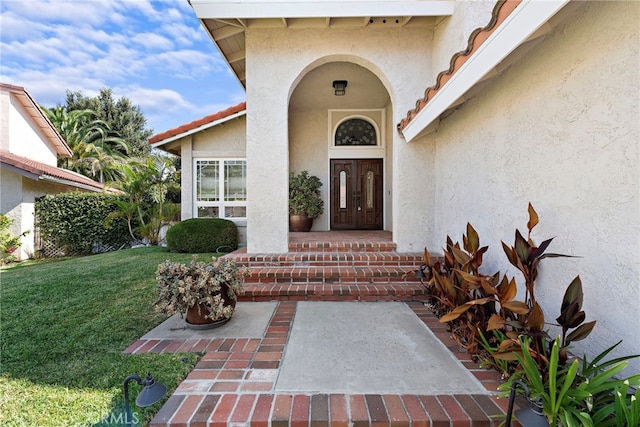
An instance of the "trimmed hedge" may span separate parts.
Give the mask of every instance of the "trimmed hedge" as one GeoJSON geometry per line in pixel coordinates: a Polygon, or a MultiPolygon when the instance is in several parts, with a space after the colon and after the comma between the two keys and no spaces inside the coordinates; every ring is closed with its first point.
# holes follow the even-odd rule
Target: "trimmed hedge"
{"type": "Polygon", "coordinates": [[[122,218],[116,218],[112,220],[109,227],[104,224],[110,213],[117,209],[112,200],[122,200],[122,196],[103,193],[92,193],[72,192],[53,195],[47,195],[36,200],[35,207],[36,222],[41,238],[46,241],[54,243],[58,247],[64,248],[67,255],[84,254],[92,253],[96,245],[110,247],[114,249],[129,245],[132,239],[129,233],[126,220],[122,218]]]}
{"type": "Polygon", "coordinates": [[[238,244],[238,232],[235,223],[229,220],[218,218],[193,218],[182,221],[173,226],[167,231],[166,238],[168,248],[171,252],[192,253],[223,252],[227,252],[236,249],[238,244]]]}

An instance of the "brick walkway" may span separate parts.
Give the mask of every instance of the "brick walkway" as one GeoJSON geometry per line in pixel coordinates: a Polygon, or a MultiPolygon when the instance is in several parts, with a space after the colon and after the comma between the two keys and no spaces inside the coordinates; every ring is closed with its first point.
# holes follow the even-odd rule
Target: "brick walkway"
{"type": "Polygon", "coordinates": [[[482,369],[451,339],[445,328],[424,304],[417,302],[406,303],[462,363],[487,389],[487,395],[436,395],[318,394],[284,394],[275,392],[275,385],[297,307],[296,301],[280,301],[263,337],[255,339],[250,338],[185,340],[139,340],[126,349],[124,353],[201,352],[205,353],[196,367],[178,387],[152,421],[150,426],[239,426],[243,425],[268,426],[319,426],[323,425],[350,426],[499,426],[499,419],[491,418],[506,411],[506,399],[496,399],[495,390],[501,379],[496,371],[482,369]]]}

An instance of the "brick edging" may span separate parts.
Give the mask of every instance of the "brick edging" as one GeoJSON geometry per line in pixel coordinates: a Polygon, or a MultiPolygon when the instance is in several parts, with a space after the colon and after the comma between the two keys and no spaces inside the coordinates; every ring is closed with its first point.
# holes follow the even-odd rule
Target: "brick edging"
{"type": "Polygon", "coordinates": [[[216,426],[237,425],[276,426],[318,425],[355,426],[391,425],[414,426],[444,425],[497,426],[500,420],[498,416],[506,411],[506,399],[496,400],[496,388],[502,382],[499,372],[482,368],[458,346],[430,309],[421,302],[406,303],[434,334],[479,381],[489,393],[485,395],[439,395],[435,396],[388,394],[296,394],[275,392],[275,385],[297,307],[296,301],[283,301],[278,303],[263,338],[248,338],[192,340],[138,340],[125,350],[126,354],[176,352],[206,352],[196,367],[179,386],[151,422],[151,427],[168,426],[216,426]]]}

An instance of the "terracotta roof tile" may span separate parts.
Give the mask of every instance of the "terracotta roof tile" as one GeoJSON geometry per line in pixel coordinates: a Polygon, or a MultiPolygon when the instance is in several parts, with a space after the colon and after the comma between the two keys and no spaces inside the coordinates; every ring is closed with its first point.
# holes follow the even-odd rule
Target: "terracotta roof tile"
{"type": "Polygon", "coordinates": [[[432,100],[436,93],[440,90],[471,56],[475,54],[479,48],[488,38],[506,19],[516,8],[523,0],[499,0],[494,7],[490,21],[485,27],[478,28],[471,33],[465,50],[455,53],[450,60],[450,65],[448,69],[439,73],[436,79],[436,83],[425,90],[424,97],[416,100],[416,107],[408,112],[406,117],[397,126],[399,131],[404,130],[423,108],[432,100]]]}
{"type": "Polygon", "coordinates": [[[226,109],[204,117],[180,126],[152,136],[149,139],[149,143],[153,144],[200,127],[223,119],[246,110],[246,102],[241,103],[233,106],[226,109]]]}
{"type": "Polygon", "coordinates": [[[91,187],[97,190],[103,190],[104,186],[98,182],[94,181],[87,177],[65,169],[56,167],[23,157],[16,155],[4,150],[0,150],[0,162],[32,174],[37,175],[39,179],[54,178],[65,180],[77,184],[91,187]]]}

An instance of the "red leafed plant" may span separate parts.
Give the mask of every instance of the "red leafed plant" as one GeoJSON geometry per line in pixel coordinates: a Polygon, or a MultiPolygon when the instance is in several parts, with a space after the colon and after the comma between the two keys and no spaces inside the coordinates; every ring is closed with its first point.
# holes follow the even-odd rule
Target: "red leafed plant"
{"type": "MultiPolygon", "coordinates": [[[[528,209],[529,217],[527,239],[516,229],[514,245],[510,246],[502,242],[503,249],[509,261],[522,273],[526,287],[524,301],[517,301],[517,283],[514,278],[500,277],[500,273],[487,275],[480,272],[483,256],[489,247],[480,247],[478,234],[471,225],[467,223],[467,232],[463,237],[463,249],[448,236],[444,256],[444,262],[434,261],[425,248],[425,266],[430,275],[427,285],[431,289],[434,308],[440,317],[440,322],[448,323],[455,339],[472,354],[479,353],[481,344],[486,349],[488,344],[495,344],[489,357],[510,363],[518,361],[516,355],[522,353],[519,336],[525,335],[531,338],[530,353],[543,370],[547,362],[550,339],[545,329],[546,323],[542,309],[536,300],[535,287],[540,262],[546,258],[571,256],[546,252],[553,239],[547,239],[537,246],[531,237],[531,233],[540,220],[533,206],[529,203],[528,209]]],[[[561,308],[561,314],[556,320],[562,328],[562,344],[561,359],[566,360],[566,348],[570,342],[584,339],[593,329],[595,322],[584,323],[585,315],[581,308],[583,296],[580,278],[576,277],[566,291],[561,308]]],[[[495,366],[506,366],[503,362],[495,366]]]]}

